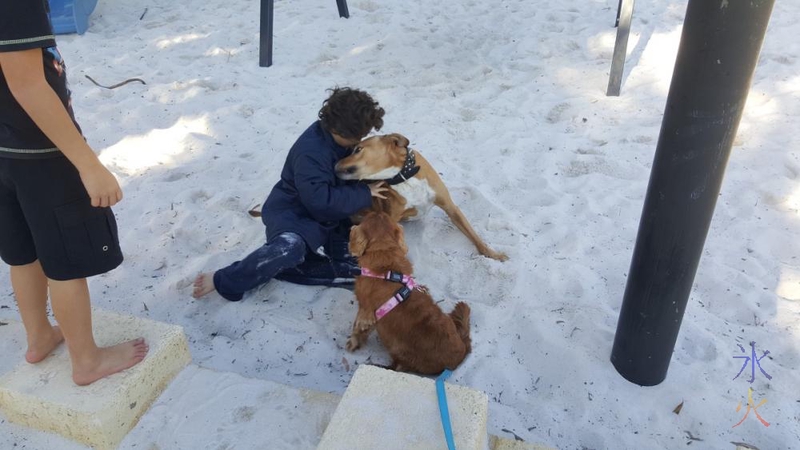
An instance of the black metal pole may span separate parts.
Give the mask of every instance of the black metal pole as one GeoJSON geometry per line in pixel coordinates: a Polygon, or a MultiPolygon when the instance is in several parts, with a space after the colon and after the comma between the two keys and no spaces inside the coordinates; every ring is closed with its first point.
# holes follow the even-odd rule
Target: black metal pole
{"type": "Polygon", "coordinates": [[[346,0],[337,0],[337,6],[340,18],[349,18],[349,11],[348,6],[346,0]]]}
{"type": "Polygon", "coordinates": [[[274,0],[261,0],[260,15],[259,61],[260,67],[268,67],[272,65],[273,30],[274,4],[274,0]]]}
{"type": "Polygon", "coordinates": [[[622,8],[622,4],[623,0],[619,0],[618,5],[618,9],[616,15],[616,19],[614,27],[618,27],[620,21],[620,17],[622,8]]]}
{"type": "Polygon", "coordinates": [[[611,355],[611,362],[623,377],[636,384],[650,386],[661,383],[665,378],[709,227],[732,145],[740,120],[773,6],[774,0],[729,1],[689,0],[680,45],[664,115],[611,355]]]}

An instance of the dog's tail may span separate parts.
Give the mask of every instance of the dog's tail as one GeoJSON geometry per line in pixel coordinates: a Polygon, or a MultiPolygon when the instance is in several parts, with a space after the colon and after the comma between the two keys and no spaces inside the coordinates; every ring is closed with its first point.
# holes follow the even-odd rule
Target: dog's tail
{"type": "Polygon", "coordinates": [[[470,323],[470,308],[465,302],[458,302],[450,314],[450,316],[454,323],[458,333],[465,345],[467,354],[471,352],[470,323]]]}

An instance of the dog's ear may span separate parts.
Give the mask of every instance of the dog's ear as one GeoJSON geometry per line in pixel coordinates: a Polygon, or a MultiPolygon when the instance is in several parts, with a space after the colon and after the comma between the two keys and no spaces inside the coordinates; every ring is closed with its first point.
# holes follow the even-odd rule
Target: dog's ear
{"type": "Polygon", "coordinates": [[[410,141],[404,136],[398,133],[394,133],[390,135],[390,136],[394,145],[395,145],[402,148],[407,148],[410,143],[410,141]]]}
{"type": "Polygon", "coordinates": [[[399,224],[395,224],[394,233],[395,239],[398,244],[402,250],[404,254],[408,254],[408,248],[405,242],[404,237],[404,232],[402,226],[399,224]]]}
{"type": "Polygon", "coordinates": [[[366,249],[368,241],[366,236],[360,226],[355,226],[351,228],[350,234],[349,249],[351,255],[355,257],[359,257],[363,255],[366,249]]]}

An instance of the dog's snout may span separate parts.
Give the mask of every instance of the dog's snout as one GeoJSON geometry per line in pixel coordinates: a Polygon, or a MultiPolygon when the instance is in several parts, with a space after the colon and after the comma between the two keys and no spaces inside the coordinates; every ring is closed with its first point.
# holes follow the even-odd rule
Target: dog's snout
{"type": "Polygon", "coordinates": [[[355,171],[356,170],[354,166],[347,166],[339,164],[337,164],[335,168],[335,170],[336,174],[340,176],[347,175],[352,175],[355,171]]]}

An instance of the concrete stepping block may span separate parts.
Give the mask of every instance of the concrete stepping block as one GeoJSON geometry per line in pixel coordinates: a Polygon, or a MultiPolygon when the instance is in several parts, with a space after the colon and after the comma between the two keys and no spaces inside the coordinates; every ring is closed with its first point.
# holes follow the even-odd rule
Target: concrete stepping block
{"type": "MultiPolygon", "coordinates": [[[[435,383],[433,379],[388,370],[372,366],[362,365],[357,369],[318,446],[318,450],[380,450],[437,449],[447,448],[439,413],[435,383]]],[[[446,383],[448,404],[456,448],[460,450],[485,450],[488,446],[487,424],[488,398],[485,393],[461,386],[446,383]]]]}
{"type": "Polygon", "coordinates": [[[109,346],[142,336],[150,346],[149,354],[143,361],[132,368],[83,387],[76,386],[71,379],[71,366],[65,345],[61,346],[43,361],[35,365],[24,363],[23,354],[19,355],[20,365],[0,378],[0,409],[10,421],[44,431],[54,432],[97,449],[114,449],[169,383],[191,360],[185,335],[181,327],[130,316],[125,316],[94,310],[93,321],[95,339],[100,346],[109,346]]]}

